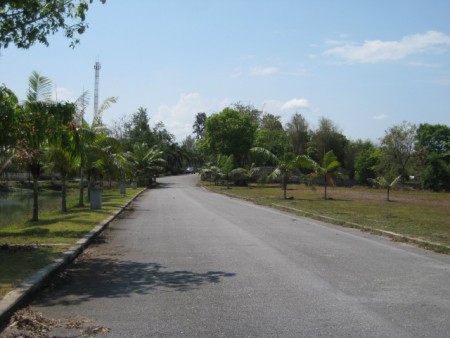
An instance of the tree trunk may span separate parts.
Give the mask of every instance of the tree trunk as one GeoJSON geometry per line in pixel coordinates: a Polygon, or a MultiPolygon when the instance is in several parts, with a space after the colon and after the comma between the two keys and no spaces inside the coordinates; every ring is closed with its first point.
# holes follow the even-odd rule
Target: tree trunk
{"type": "Polygon", "coordinates": [[[78,205],[79,207],[83,207],[84,205],[84,172],[82,168],[81,167],[80,174],[80,188],[79,201],[78,205]]]}
{"type": "Polygon", "coordinates": [[[61,196],[61,211],[63,212],[67,212],[66,194],[66,179],[64,175],[62,178],[61,196]]]}
{"type": "Polygon", "coordinates": [[[282,181],[283,197],[285,199],[287,199],[287,179],[286,174],[283,174],[282,177],[282,181]]]}
{"type": "Polygon", "coordinates": [[[33,172],[33,205],[32,220],[33,222],[37,222],[39,220],[38,217],[38,196],[39,190],[38,179],[38,175],[35,175],[33,172]]]}
{"type": "Polygon", "coordinates": [[[328,185],[327,181],[327,177],[325,175],[325,179],[324,192],[324,199],[327,200],[327,183],[328,185]]]}
{"type": "Polygon", "coordinates": [[[390,201],[390,196],[389,198],[390,191],[390,187],[388,187],[387,190],[387,201],[390,201]]]}
{"type": "Polygon", "coordinates": [[[90,171],[88,171],[88,186],[87,199],[89,202],[90,204],[90,197],[92,185],[92,181],[93,179],[92,175],[90,171]]]}

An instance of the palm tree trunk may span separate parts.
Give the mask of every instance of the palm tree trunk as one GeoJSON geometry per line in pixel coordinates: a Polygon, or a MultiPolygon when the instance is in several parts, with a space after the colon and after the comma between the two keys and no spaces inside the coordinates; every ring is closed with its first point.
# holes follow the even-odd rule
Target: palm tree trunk
{"type": "Polygon", "coordinates": [[[78,205],[79,207],[83,207],[84,205],[84,172],[82,168],[81,167],[80,174],[80,180],[79,197],[79,201],[78,205]]]}
{"type": "Polygon", "coordinates": [[[39,191],[38,180],[37,174],[36,176],[34,172],[33,174],[33,205],[32,220],[33,222],[37,222],[38,220],[38,195],[39,191]]]}
{"type": "Polygon", "coordinates": [[[325,179],[324,194],[324,199],[327,200],[327,183],[328,185],[327,181],[327,177],[325,175],[325,179]]]}
{"type": "Polygon", "coordinates": [[[88,186],[87,199],[89,202],[90,204],[90,199],[92,186],[93,182],[91,181],[93,180],[92,175],[90,171],[88,171],[88,186]]]}
{"type": "Polygon", "coordinates": [[[64,175],[62,178],[61,196],[61,211],[63,212],[67,212],[66,194],[66,178],[64,175]]]}

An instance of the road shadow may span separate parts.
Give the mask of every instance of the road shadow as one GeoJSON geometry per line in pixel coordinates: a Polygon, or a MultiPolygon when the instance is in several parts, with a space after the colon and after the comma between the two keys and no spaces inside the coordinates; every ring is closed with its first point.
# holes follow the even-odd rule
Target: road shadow
{"type": "Polygon", "coordinates": [[[150,189],[161,189],[172,188],[176,186],[176,183],[162,182],[157,182],[157,183],[151,186],[150,189]]]}
{"type": "Polygon", "coordinates": [[[110,298],[129,297],[136,294],[147,294],[155,290],[167,290],[183,292],[195,289],[207,284],[220,283],[223,278],[235,277],[235,273],[220,271],[207,271],[202,273],[185,270],[170,271],[167,267],[157,263],[147,263],[99,258],[88,258],[75,263],[51,282],[49,286],[36,298],[36,303],[43,306],[60,305],[73,305],[80,304],[93,298],[110,298]]]}

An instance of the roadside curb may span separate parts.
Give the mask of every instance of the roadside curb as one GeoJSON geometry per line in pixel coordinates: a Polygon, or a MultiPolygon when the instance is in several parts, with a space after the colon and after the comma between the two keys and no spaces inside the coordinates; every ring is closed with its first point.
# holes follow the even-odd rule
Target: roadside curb
{"type": "Polygon", "coordinates": [[[430,249],[434,251],[444,253],[442,252],[448,253],[450,252],[450,248],[442,244],[428,241],[417,238],[411,237],[393,232],[369,227],[365,226],[352,222],[340,221],[331,217],[316,214],[303,210],[273,203],[270,205],[281,210],[287,210],[293,212],[299,213],[303,215],[310,215],[316,219],[332,223],[338,225],[346,227],[353,228],[366,232],[390,238],[394,241],[401,242],[411,243],[427,249],[430,249]]]}
{"type": "Polygon", "coordinates": [[[24,281],[19,287],[5,295],[0,301],[0,332],[4,329],[13,313],[22,306],[38,291],[44,286],[46,282],[58,272],[75,260],[86,248],[92,241],[96,237],[134,201],[138,197],[148,189],[144,189],[119,208],[116,212],[101,222],[79,240],[77,241],[75,246],[71,247],[64,252],[51,263],[38,271],[24,281]]]}

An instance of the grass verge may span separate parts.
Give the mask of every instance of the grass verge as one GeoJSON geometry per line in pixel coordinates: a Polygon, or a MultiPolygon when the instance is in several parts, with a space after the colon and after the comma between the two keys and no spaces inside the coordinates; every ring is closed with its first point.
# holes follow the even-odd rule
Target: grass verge
{"type": "Polygon", "coordinates": [[[47,265],[61,253],[74,244],[89,231],[112,214],[128,201],[141,191],[141,189],[135,190],[128,189],[126,194],[122,195],[116,190],[104,190],[102,196],[102,210],[91,210],[89,206],[77,207],[77,197],[76,193],[71,194],[68,201],[69,212],[63,213],[59,210],[47,210],[40,213],[38,222],[29,221],[14,223],[0,228],[0,298],[13,289],[32,273],[47,265]]]}
{"type": "Polygon", "coordinates": [[[390,201],[386,201],[386,191],[381,189],[372,189],[360,187],[346,188],[340,187],[328,190],[328,194],[332,199],[323,200],[323,188],[319,187],[312,189],[303,185],[289,185],[288,194],[289,199],[284,201],[282,191],[278,185],[251,185],[247,187],[234,187],[230,189],[205,183],[205,187],[213,191],[252,201],[259,204],[275,207],[303,216],[314,218],[340,225],[359,228],[381,234],[395,233],[404,237],[394,236],[396,240],[412,241],[408,239],[419,239],[415,243],[425,248],[444,253],[450,253],[450,193],[436,193],[425,191],[408,191],[396,190],[390,192],[390,201]]]}

